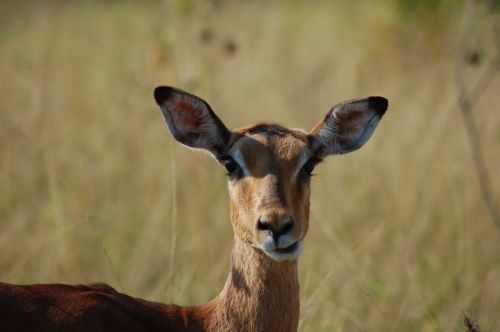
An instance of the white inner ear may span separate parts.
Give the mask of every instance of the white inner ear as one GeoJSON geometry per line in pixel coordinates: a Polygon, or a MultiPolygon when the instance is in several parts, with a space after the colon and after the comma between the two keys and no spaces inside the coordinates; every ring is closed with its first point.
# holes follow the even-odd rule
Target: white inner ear
{"type": "Polygon", "coordinates": [[[189,105],[191,105],[192,109],[196,110],[196,115],[200,117],[200,123],[198,127],[198,131],[202,134],[196,143],[200,146],[204,146],[207,144],[203,142],[207,140],[211,142],[216,145],[220,145],[223,144],[217,127],[214,121],[210,115],[210,112],[206,104],[202,101],[192,97],[193,96],[178,95],[173,103],[173,107],[175,107],[176,103],[183,103],[189,105]]]}
{"type": "MultiPolygon", "coordinates": [[[[330,119],[319,131],[317,137],[317,138],[320,142],[321,145],[326,146],[330,146],[334,141],[335,143],[335,137],[339,136],[337,128],[338,128],[337,122],[333,121],[330,124],[330,119]]],[[[336,150],[336,144],[334,144],[335,146],[332,150],[336,150]]]]}
{"type": "Polygon", "coordinates": [[[355,146],[361,146],[365,144],[366,142],[371,136],[374,130],[381,119],[379,115],[374,114],[368,121],[362,131],[357,138],[355,142],[355,146]]]}
{"type": "Polygon", "coordinates": [[[326,146],[329,153],[336,154],[343,154],[357,149],[363,145],[371,136],[374,130],[379,122],[381,117],[367,109],[363,109],[363,104],[359,102],[359,105],[354,104],[350,105],[345,105],[342,107],[350,107],[354,112],[354,107],[358,108],[357,113],[360,109],[364,112],[358,119],[352,120],[348,123],[341,124],[340,120],[337,116],[339,112],[350,112],[346,109],[341,109],[334,111],[321,128],[318,133],[317,138],[322,145],[326,146]],[[348,145],[339,144],[339,141],[345,141],[349,142],[348,145]],[[343,126],[350,129],[340,128],[343,126]]]}

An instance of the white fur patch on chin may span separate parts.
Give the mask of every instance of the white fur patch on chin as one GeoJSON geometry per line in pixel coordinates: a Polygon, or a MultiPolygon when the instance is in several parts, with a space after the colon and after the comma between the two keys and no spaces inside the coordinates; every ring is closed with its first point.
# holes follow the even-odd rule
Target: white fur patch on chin
{"type": "Polygon", "coordinates": [[[297,241],[297,247],[294,251],[289,253],[285,253],[279,252],[275,250],[267,250],[263,248],[260,249],[269,257],[275,261],[279,262],[288,261],[292,261],[298,258],[301,253],[303,249],[303,245],[302,241],[297,241]]]}

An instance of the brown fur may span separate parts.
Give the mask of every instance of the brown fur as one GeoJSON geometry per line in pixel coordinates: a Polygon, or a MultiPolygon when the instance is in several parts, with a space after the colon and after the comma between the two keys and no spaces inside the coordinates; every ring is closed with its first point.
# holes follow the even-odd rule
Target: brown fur
{"type": "Polygon", "coordinates": [[[175,331],[183,330],[192,331],[202,331],[203,316],[209,316],[209,310],[197,310],[194,314],[194,308],[185,308],[146,301],[141,299],[134,298],[118,292],[106,285],[71,285],[53,284],[49,285],[39,284],[22,286],[0,283],[0,330],[4,332],[71,331],[175,331]]]}

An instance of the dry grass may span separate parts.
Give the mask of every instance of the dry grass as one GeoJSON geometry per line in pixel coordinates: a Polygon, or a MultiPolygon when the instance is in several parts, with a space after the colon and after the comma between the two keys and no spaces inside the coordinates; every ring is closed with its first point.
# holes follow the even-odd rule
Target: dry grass
{"type": "MultiPolygon", "coordinates": [[[[17,5],[4,1],[0,5],[0,197],[0,280],[21,283],[46,282],[83,283],[104,281],[132,295],[165,302],[188,304],[206,302],[220,291],[228,271],[231,237],[224,173],[210,158],[187,150],[173,142],[152,99],[152,88],[163,83],[188,89],[208,100],[228,125],[238,127],[262,120],[310,129],[335,102],[363,95],[380,94],[390,98],[390,109],[370,142],[359,152],[330,159],[318,169],[313,185],[311,227],[300,263],[301,297],[301,331],[461,331],[462,309],[473,314],[485,332],[500,329],[500,233],[490,221],[480,193],[457,104],[452,72],[462,25],[462,7],[443,8],[421,18],[399,12],[391,1],[345,3],[277,1],[238,5],[223,2],[212,8],[207,1],[171,3],[118,1],[52,2],[17,5]]],[[[500,200],[500,153],[499,79],[494,81],[474,110],[497,204],[500,200]]],[[[481,14],[476,39],[484,63],[492,52],[491,19],[481,14]]],[[[480,76],[483,63],[466,70],[471,85],[480,76]]]]}

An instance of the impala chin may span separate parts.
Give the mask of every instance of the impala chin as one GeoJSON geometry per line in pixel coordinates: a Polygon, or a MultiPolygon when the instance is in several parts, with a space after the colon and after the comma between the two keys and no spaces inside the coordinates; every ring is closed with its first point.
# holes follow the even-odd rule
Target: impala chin
{"type": "Polygon", "coordinates": [[[277,247],[275,246],[271,248],[271,247],[267,245],[266,241],[263,242],[260,247],[264,253],[268,256],[273,260],[279,262],[288,261],[292,261],[298,258],[301,253],[303,249],[303,244],[302,240],[297,240],[299,241],[292,242],[290,245],[277,247]]]}

